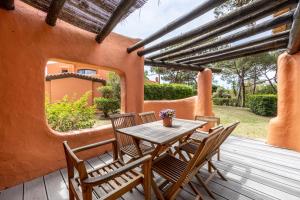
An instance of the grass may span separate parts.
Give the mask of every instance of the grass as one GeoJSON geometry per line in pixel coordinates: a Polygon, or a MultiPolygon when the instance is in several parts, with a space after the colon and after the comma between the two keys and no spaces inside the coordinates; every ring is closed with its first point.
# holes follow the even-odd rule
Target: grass
{"type": "Polygon", "coordinates": [[[241,136],[246,137],[257,139],[266,139],[267,135],[267,126],[269,122],[269,120],[273,117],[267,117],[259,116],[249,111],[249,109],[245,108],[234,107],[226,106],[216,106],[216,104],[213,108],[215,115],[221,118],[221,123],[225,125],[230,123],[232,122],[239,121],[241,122],[237,128],[233,133],[233,135],[241,136]]]}

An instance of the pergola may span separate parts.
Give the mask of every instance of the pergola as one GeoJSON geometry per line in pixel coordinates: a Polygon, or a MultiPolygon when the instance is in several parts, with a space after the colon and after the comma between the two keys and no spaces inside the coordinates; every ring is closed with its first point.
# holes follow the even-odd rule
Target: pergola
{"type": "MultiPolygon", "coordinates": [[[[300,6],[297,0],[257,0],[226,15],[174,37],[159,43],[151,45],[152,42],[220,5],[227,0],[205,0],[190,12],[168,24],[150,36],[140,41],[117,34],[111,32],[117,24],[135,10],[143,6],[147,0],[23,0],[14,2],[14,0],[0,0],[0,7],[7,10],[0,9],[0,64],[3,73],[0,73],[0,88],[1,92],[0,117],[1,121],[0,142],[0,189],[5,188],[48,173],[65,166],[65,162],[62,150],[62,141],[67,140],[76,147],[113,137],[111,127],[105,127],[98,130],[87,130],[79,133],[69,134],[61,134],[50,129],[47,124],[44,111],[45,95],[44,91],[45,73],[45,64],[51,59],[78,64],[84,64],[116,71],[121,76],[121,107],[124,112],[140,112],[147,110],[143,95],[144,89],[144,65],[149,65],[169,68],[175,70],[188,70],[199,71],[198,80],[198,97],[173,102],[184,112],[189,114],[183,117],[192,119],[195,112],[189,112],[197,110],[201,115],[212,115],[211,88],[213,71],[218,73],[219,69],[209,69],[208,64],[212,63],[279,49],[286,49],[288,54],[284,53],[278,60],[279,71],[278,88],[278,117],[270,122],[268,142],[277,146],[284,147],[300,151],[299,135],[300,103],[299,90],[300,84],[298,80],[300,60],[299,54],[300,46],[300,6]],[[271,30],[286,25],[286,30],[243,42],[248,37],[271,30]],[[290,11],[278,16],[273,14],[286,9],[290,11]],[[232,34],[230,32],[242,27],[247,27],[232,34]],[[273,16],[262,22],[258,21],[268,16],[273,16]],[[210,51],[215,48],[219,50],[210,51]]],[[[108,147],[83,155],[83,157],[90,157],[109,148],[108,147]]],[[[169,106],[171,102],[163,101],[156,104],[169,106]]]]}

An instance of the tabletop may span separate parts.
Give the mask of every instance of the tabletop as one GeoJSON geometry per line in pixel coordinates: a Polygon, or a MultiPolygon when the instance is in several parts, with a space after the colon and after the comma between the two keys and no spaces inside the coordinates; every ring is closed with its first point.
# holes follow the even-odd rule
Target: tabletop
{"type": "Polygon", "coordinates": [[[156,144],[162,145],[166,144],[194,131],[195,130],[204,126],[208,122],[201,121],[189,120],[174,118],[172,124],[174,125],[171,127],[164,127],[163,124],[162,120],[130,127],[119,129],[117,129],[118,132],[131,136],[135,138],[147,141],[156,144]]]}

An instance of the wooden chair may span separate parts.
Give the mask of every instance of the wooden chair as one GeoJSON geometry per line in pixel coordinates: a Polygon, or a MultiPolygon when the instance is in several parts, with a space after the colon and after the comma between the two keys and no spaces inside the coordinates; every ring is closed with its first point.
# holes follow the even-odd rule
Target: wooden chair
{"type": "Polygon", "coordinates": [[[154,111],[149,111],[151,112],[146,112],[140,113],[138,114],[143,124],[152,122],[157,121],[157,119],[154,111]]]}
{"type": "Polygon", "coordinates": [[[116,139],[112,139],[105,141],[77,148],[71,149],[66,141],[63,143],[67,164],[69,188],[69,200],[87,200],[98,199],[115,200],[138,185],[142,183],[145,193],[145,199],[151,199],[151,164],[152,160],[150,155],[141,158],[128,164],[125,164],[117,158],[116,143],[116,139]],[[88,172],[83,161],[74,154],[80,152],[108,144],[112,144],[113,146],[114,159],[112,163],[101,166],[88,172]],[[139,167],[142,164],[143,174],[134,169],[139,167]],[[76,170],[79,176],[74,176],[75,172],[76,170]]]}
{"type": "MultiPolygon", "coordinates": [[[[214,176],[218,174],[222,179],[226,181],[227,180],[224,175],[221,174],[221,173],[212,162],[212,157],[218,153],[220,148],[220,147],[233,131],[237,126],[238,126],[239,122],[235,122],[223,129],[218,138],[210,153],[206,155],[206,159],[209,167],[209,171],[211,174],[207,180],[204,182],[207,182],[213,178],[214,176]],[[213,168],[213,173],[212,171],[213,168]]],[[[182,154],[182,151],[186,153],[190,160],[192,157],[192,155],[195,155],[199,146],[201,146],[205,139],[211,135],[206,133],[205,137],[202,138],[202,142],[200,144],[196,142],[192,141],[188,142],[177,147],[176,148],[177,151],[180,156],[180,158],[187,162],[188,162],[187,158],[182,154]]],[[[198,181],[202,182],[201,178],[199,176],[198,181]]],[[[219,131],[219,128],[214,129],[219,131]]],[[[212,133],[215,132],[214,130],[212,133]]]]}
{"type": "Polygon", "coordinates": [[[114,131],[115,137],[117,141],[118,148],[118,152],[122,161],[124,155],[127,155],[131,157],[130,161],[134,160],[138,158],[142,155],[150,154],[154,150],[153,146],[144,144],[143,142],[137,144],[133,137],[123,134],[120,133],[116,130],[119,129],[134,126],[136,125],[135,117],[135,113],[128,113],[124,114],[120,114],[112,115],[110,117],[114,131]]]}
{"type": "MultiPolygon", "coordinates": [[[[213,131],[213,129],[218,127],[220,124],[220,119],[219,117],[211,116],[195,116],[195,120],[204,121],[209,123],[214,126],[212,127],[214,128],[209,129],[209,131],[207,132],[199,130],[195,131],[190,138],[196,141],[201,142],[202,139],[208,134],[213,131]]],[[[217,159],[220,160],[220,150],[218,150],[217,159]]]]}
{"type": "MultiPolygon", "coordinates": [[[[216,143],[219,136],[223,129],[224,128],[220,127],[206,137],[201,144],[197,146],[197,150],[193,155],[190,160],[182,160],[177,158],[173,155],[166,153],[161,156],[153,161],[152,169],[162,177],[167,180],[159,186],[152,182],[152,186],[159,200],[160,199],[166,199],[171,200],[175,199],[177,195],[184,186],[188,184],[193,190],[196,194],[198,199],[202,199],[202,195],[193,184],[191,181],[193,177],[200,178],[197,174],[200,168],[204,166],[207,162],[206,158],[212,151],[216,143]],[[163,191],[164,188],[168,188],[164,192],[163,191]]],[[[212,194],[204,182],[201,178],[201,183],[209,194],[212,196],[212,194]]]]}

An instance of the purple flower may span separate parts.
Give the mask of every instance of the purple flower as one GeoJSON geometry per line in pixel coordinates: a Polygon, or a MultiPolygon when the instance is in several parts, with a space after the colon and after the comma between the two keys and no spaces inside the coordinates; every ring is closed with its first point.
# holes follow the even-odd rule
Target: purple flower
{"type": "Polygon", "coordinates": [[[163,119],[167,118],[171,118],[175,117],[175,110],[169,109],[163,109],[165,110],[161,110],[159,114],[160,118],[163,119]]]}

